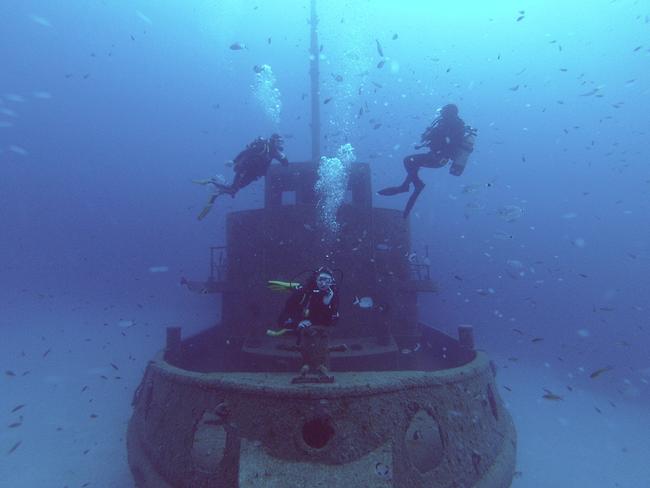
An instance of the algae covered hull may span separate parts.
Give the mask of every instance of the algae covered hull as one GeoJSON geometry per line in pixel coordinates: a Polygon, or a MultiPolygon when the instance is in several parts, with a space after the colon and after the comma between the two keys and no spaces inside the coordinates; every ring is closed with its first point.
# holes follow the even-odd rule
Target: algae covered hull
{"type": "Polygon", "coordinates": [[[510,415],[503,406],[495,385],[494,372],[486,355],[478,352],[473,360],[460,367],[435,371],[342,372],[336,375],[336,383],[325,385],[291,385],[291,373],[190,372],[170,365],[161,356],[150,363],[134,399],[134,414],[129,425],[128,440],[129,462],[138,488],[331,487],[470,488],[498,488],[510,486],[515,467],[516,436],[510,415]]]}

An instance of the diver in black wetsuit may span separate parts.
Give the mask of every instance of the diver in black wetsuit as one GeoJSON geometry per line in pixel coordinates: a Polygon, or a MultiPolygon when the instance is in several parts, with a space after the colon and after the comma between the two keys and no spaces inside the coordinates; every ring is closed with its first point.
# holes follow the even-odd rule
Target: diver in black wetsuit
{"type": "MultiPolygon", "coordinates": [[[[458,107],[453,104],[448,104],[441,108],[440,116],[434,120],[421,136],[421,143],[415,146],[416,150],[427,146],[430,152],[423,154],[415,154],[407,156],[403,161],[407,174],[405,179],[401,185],[382,189],[377,193],[387,196],[408,192],[412,182],[414,186],[414,190],[408,201],[404,211],[404,218],[408,216],[418,197],[425,185],[418,175],[419,168],[423,167],[432,168],[440,168],[446,165],[450,159],[455,159],[463,145],[466,129],[465,123],[458,115],[458,107]]],[[[452,174],[460,174],[464,168],[464,163],[459,173],[451,169],[452,174]]],[[[467,150],[471,152],[472,146],[467,150]]]]}
{"type": "Polygon", "coordinates": [[[313,273],[304,286],[297,286],[287,300],[284,308],[278,320],[278,327],[291,329],[299,334],[299,345],[295,348],[300,350],[303,360],[303,365],[300,371],[300,375],[294,382],[312,381],[306,377],[308,373],[315,374],[317,381],[331,382],[334,378],[328,375],[329,361],[329,352],[333,350],[343,351],[348,348],[344,345],[329,347],[329,331],[339,318],[338,308],[339,302],[338,288],[332,271],[325,267],[321,267],[313,273]]]}
{"type": "Polygon", "coordinates": [[[284,139],[278,134],[272,134],[269,139],[259,137],[253,141],[242,151],[237,155],[233,162],[234,178],[230,185],[221,184],[214,178],[203,180],[194,180],[194,183],[205,185],[212,184],[216,190],[211,196],[207,204],[197,218],[201,220],[208,214],[214,202],[220,195],[228,194],[234,197],[238,191],[266,174],[273,159],[277,160],[284,166],[288,166],[288,160],[283,151],[284,139]]]}

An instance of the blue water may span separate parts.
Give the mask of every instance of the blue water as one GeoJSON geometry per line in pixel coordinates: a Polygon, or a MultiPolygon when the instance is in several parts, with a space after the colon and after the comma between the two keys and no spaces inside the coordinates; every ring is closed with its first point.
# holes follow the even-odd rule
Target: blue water
{"type": "MultiPolygon", "coordinates": [[[[323,155],[334,156],[341,144],[352,143],[358,161],[371,163],[374,189],[400,182],[403,176],[402,162],[442,104],[456,102],[462,118],[480,132],[466,173],[456,178],[443,169],[419,172],[427,185],[411,216],[414,249],[423,257],[426,246],[440,293],[420,297],[421,319],[452,334],[463,322],[475,325],[477,344],[493,356],[500,367],[501,394],[512,411],[520,433],[519,475],[513,486],[650,487],[649,442],[639,432],[650,432],[650,325],[648,315],[650,256],[650,161],[648,114],[650,110],[650,5],[647,1],[501,2],[460,1],[444,6],[422,1],[397,2],[329,0],[320,4],[322,102],[323,155]],[[544,387],[564,396],[561,402],[543,401],[544,387]],[[504,209],[519,208],[512,222],[504,218],[504,209]],[[608,365],[614,368],[592,379],[589,374],[608,365]]],[[[131,395],[147,361],[163,344],[165,325],[182,324],[187,333],[211,326],[220,312],[218,299],[191,295],[178,285],[181,276],[204,278],[207,273],[207,247],[224,243],[224,216],[230,211],[262,206],[263,182],[255,182],[232,199],[221,199],[205,221],[195,220],[209,194],[190,180],[220,174],[230,181],[233,171],[225,164],[256,136],[281,132],[290,161],[309,160],[309,4],[304,0],[155,2],[5,0],[0,3],[0,326],[0,460],[1,486],[130,486],[123,439],[131,395]],[[282,101],[279,122],[268,115],[254,93],[255,65],[271,65],[282,101]],[[134,320],[134,327],[119,327],[120,320],[134,320]]],[[[374,205],[402,209],[407,197],[376,197],[374,205]]]]}

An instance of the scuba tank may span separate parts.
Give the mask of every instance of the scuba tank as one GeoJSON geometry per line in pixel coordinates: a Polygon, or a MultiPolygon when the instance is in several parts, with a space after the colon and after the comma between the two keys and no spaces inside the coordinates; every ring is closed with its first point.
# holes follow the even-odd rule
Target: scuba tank
{"type": "Polygon", "coordinates": [[[459,176],[463,173],[468,161],[469,156],[473,152],[477,131],[477,130],[469,126],[465,126],[465,133],[461,145],[454,158],[449,170],[450,174],[455,176],[459,176]]]}

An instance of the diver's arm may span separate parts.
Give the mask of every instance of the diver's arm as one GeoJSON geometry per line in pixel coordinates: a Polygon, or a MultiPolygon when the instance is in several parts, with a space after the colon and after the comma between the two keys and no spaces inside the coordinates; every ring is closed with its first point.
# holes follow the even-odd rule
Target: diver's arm
{"type": "Polygon", "coordinates": [[[283,166],[288,166],[289,162],[288,159],[284,153],[276,149],[275,149],[273,153],[272,158],[278,160],[281,164],[283,166]]]}

